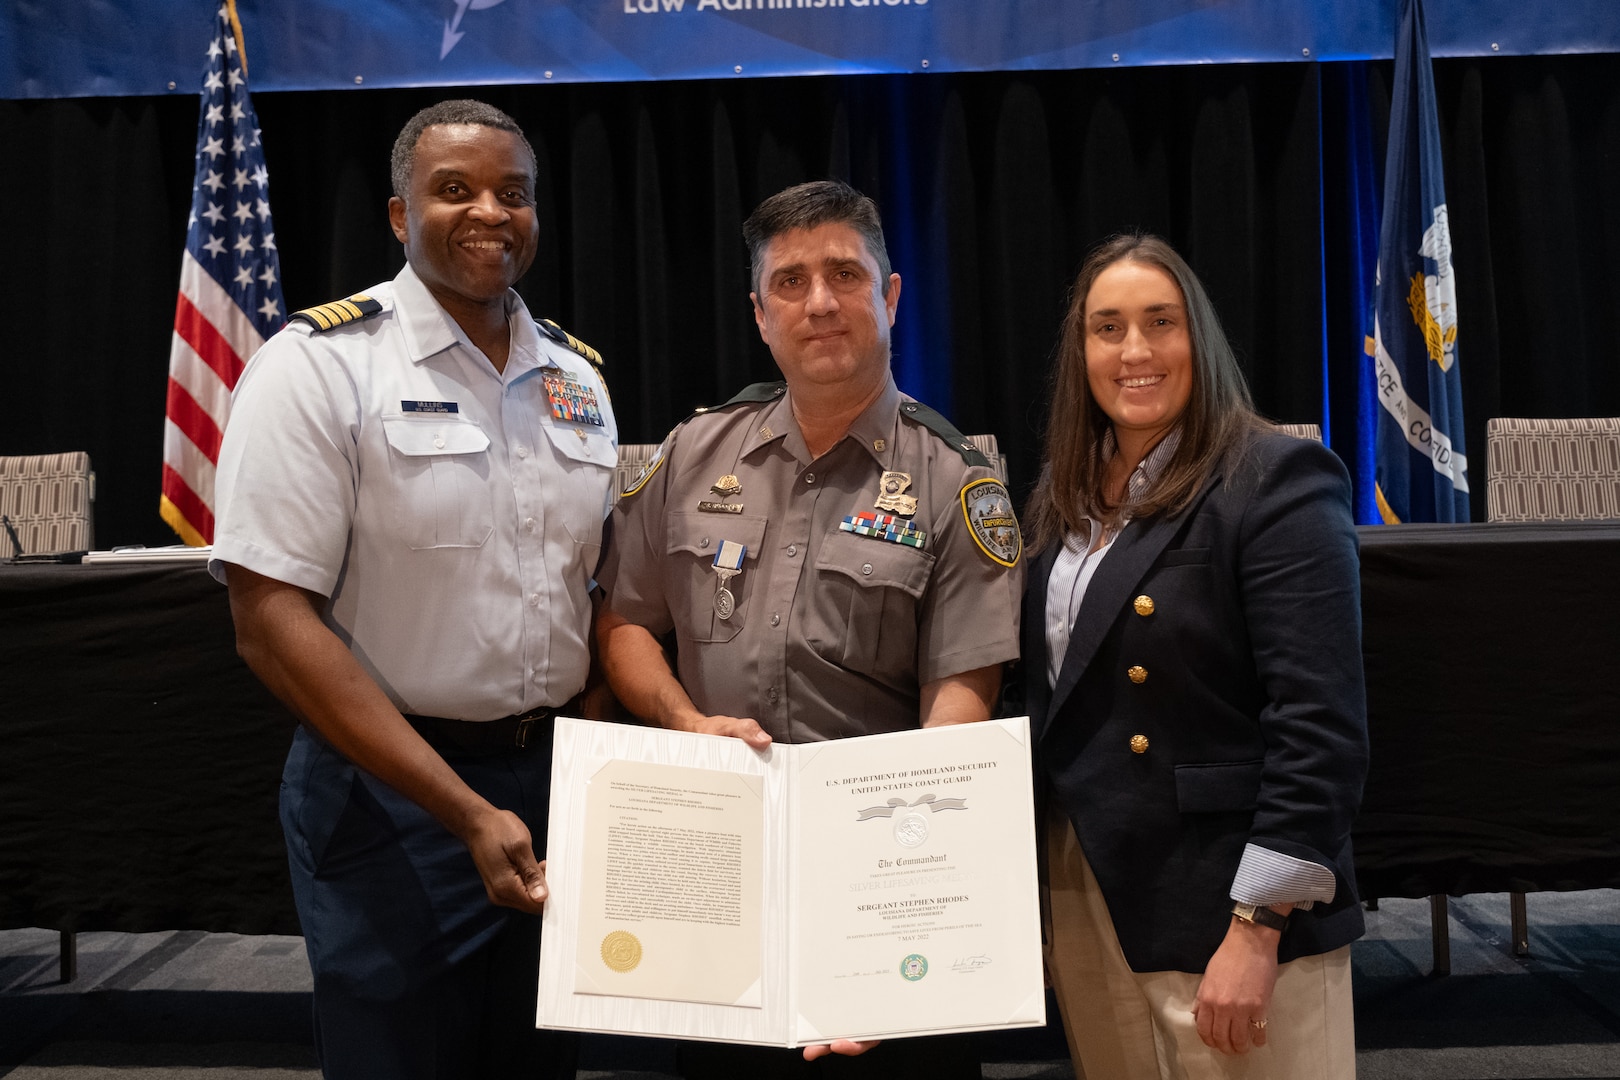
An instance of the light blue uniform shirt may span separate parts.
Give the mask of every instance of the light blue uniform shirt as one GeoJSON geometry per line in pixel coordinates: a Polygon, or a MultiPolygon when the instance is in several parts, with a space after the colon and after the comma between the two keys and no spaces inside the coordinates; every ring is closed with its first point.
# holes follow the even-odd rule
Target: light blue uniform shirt
{"type": "Polygon", "coordinates": [[[592,363],[541,334],[517,293],[507,295],[512,348],[504,372],[499,374],[407,266],[395,279],[366,293],[384,306],[382,312],[322,333],[296,322],[273,337],[251,360],[235,391],[215,481],[218,516],[210,569],[221,580],[225,561],[332,598],[326,620],[401,711],[479,721],[564,703],[582,689],[589,665],[590,583],[598,562],[617,453],[617,431],[605,385],[592,363]]]}

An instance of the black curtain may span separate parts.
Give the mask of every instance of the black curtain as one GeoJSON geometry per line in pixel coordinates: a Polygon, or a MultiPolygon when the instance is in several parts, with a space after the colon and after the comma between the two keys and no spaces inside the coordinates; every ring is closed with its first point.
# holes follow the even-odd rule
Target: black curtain
{"type": "MultiPolygon", "coordinates": [[[[996,433],[1010,457],[1015,492],[1024,493],[1037,468],[1049,365],[1069,283],[1088,247],[1118,229],[1145,228],[1168,236],[1206,281],[1265,412],[1280,421],[1319,421],[1327,398],[1338,450],[1351,460],[1362,328],[1341,297],[1347,265],[1333,148],[1344,143],[1335,98],[1344,68],[1306,64],[256,94],[287,301],[295,309],[357,291],[395,274],[403,258],[386,225],[387,155],[397,129],[420,106],[459,93],[490,100],[523,123],[537,151],[543,250],[520,289],[535,313],[551,316],[603,353],[624,441],[653,442],[695,406],[723,400],[744,383],[776,374],[751,320],[740,222],[762,197],[803,178],[842,176],[879,199],[903,288],[896,363],[902,386],[947,411],[964,431],[996,433]]],[[[0,455],[87,448],[98,475],[98,543],[173,543],[156,513],[169,342],[198,120],[194,95],[0,102],[0,222],[8,265],[0,302],[0,455]]],[[[1620,277],[1608,271],[1620,241],[1620,63],[1614,55],[1437,60],[1436,65],[1462,318],[1461,357],[1476,517],[1484,516],[1484,420],[1493,415],[1620,415],[1620,378],[1604,316],[1620,308],[1620,277]]],[[[1391,67],[1371,62],[1348,70],[1368,85],[1381,161],[1391,67]]]]}

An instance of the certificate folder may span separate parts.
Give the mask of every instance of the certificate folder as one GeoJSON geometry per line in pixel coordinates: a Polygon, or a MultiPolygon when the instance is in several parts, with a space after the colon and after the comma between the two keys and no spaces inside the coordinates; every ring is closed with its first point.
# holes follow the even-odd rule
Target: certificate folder
{"type": "Polygon", "coordinates": [[[550,890],[543,921],[536,1024],[545,1027],[794,1047],[841,1038],[868,1039],[1045,1025],[1028,719],[1017,718],[807,744],[776,744],[761,754],[737,739],[571,719],[556,721],[547,867],[550,890]]]}

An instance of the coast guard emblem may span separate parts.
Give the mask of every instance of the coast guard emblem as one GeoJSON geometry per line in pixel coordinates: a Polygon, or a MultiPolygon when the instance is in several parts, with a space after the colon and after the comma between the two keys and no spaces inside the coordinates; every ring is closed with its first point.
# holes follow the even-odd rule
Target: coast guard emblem
{"type": "Polygon", "coordinates": [[[1021,536],[1009,493],[999,481],[989,478],[970,482],[961,491],[960,500],[964,516],[974,540],[983,552],[996,563],[1010,568],[1017,564],[1022,550],[1021,536]]]}

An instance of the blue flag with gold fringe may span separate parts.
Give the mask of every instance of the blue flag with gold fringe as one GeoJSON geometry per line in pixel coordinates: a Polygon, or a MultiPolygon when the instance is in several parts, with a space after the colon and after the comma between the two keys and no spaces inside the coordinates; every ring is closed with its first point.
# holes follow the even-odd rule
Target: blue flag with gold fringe
{"type": "Polygon", "coordinates": [[[1383,523],[1468,521],[1470,516],[1458,350],[1458,316],[1434,85],[1421,0],[1402,0],[1396,50],[1372,334],[1365,344],[1374,364],[1380,413],[1377,437],[1377,501],[1383,523]]]}

